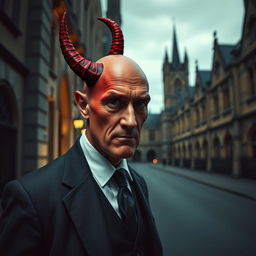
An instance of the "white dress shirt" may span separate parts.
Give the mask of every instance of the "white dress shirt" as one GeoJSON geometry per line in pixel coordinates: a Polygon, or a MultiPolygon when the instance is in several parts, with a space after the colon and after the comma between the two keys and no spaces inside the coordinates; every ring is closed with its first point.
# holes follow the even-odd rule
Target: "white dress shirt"
{"type": "Polygon", "coordinates": [[[118,187],[116,183],[111,178],[115,171],[120,168],[124,168],[128,173],[131,180],[133,180],[129,170],[126,159],[122,159],[118,167],[115,168],[106,158],[102,156],[102,154],[93,147],[87,138],[85,132],[84,132],[80,138],[80,143],[86,159],[88,163],[94,178],[106,197],[118,215],[121,219],[121,216],[118,207],[117,199],[118,187]]]}

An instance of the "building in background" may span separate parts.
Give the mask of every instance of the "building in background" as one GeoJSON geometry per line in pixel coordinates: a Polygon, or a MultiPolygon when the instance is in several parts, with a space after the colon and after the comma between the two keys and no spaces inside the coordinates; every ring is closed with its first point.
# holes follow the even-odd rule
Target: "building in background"
{"type": "Polygon", "coordinates": [[[185,51],[183,62],[180,60],[175,27],[173,31],[173,39],[172,60],[169,61],[168,53],[166,52],[163,64],[164,109],[161,114],[150,114],[141,135],[142,139],[134,157],[135,161],[151,161],[152,157],[169,164],[208,171],[213,171],[238,176],[244,176],[256,178],[256,5],[254,0],[244,0],[245,13],[241,38],[238,43],[228,45],[219,43],[216,32],[214,32],[212,65],[211,70],[200,70],[197,62],[195,84],[192,88],[188,83],[188,57],[185,51]]]}
{"type": "Polygon", "coordinates": [[[83,54],[89,59],[95,60],[103,56],[103,50],[102,33],[104,25],[98,21],[97,17],[102,16],[100,0],[78,0],[74,1],[68,0],[0,0],[0,118],[0,193],[4,184],[9,180],[21,175],[26,172],[44,165],[61,154],[65,153],[74,142],[78,133],[74,130],[73,122],[79,115],[74,104],[73,95],[74,90],[81,88],[82,82],[68,67],[60,51],[58,36],[59,28],[59,18],[66,8],[69,12],[69,27],[72,40],[78,48],[79,52],[83,54]]]}
{"type": "MultiPolygon", "coordinates": [[[[107,6],[106,17],[112,20],[114,20],[121,28],[122,23],[121,12],[121,0],[108,0],[107,2],[107,6]]],[[[112,36],[110,30],[105,26],[103,29],[104,38],[103,41],[103,49],[104,55],[108,54],[109,50],[109,46],[111,45],[112,40],[112,36]]]]}

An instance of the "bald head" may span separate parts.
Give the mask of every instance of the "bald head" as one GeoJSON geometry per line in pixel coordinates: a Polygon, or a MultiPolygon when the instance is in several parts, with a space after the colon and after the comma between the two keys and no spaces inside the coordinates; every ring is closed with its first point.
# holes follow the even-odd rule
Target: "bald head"
{"type": "Polygon", "coordinates": [[[125,86],[133,84],[140,84],[148,87],[148,82],[146,77],[144,73],[137,63],[131,59],[125,56],[121,55],[109,55],[102,58],[97,61],[97,63],[102,63],[104,67],[103,72],[97,82],[93,87],[88,88],[85,83],[84,89],[86,93],[92,92],[97,88],[101,87],[102,89],[108,85],[106,84],[117,82],[125,86]]]}

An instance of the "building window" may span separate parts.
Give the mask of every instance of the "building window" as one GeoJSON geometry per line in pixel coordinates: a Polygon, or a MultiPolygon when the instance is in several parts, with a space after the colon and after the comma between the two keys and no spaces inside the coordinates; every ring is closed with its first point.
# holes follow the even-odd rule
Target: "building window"
{"type": "Polygon", "coordinates": [[[205,121],[206,119],[206,110],[205,103],[202,103],[201,107],[202,109],[202,121],[205,121]]]}
{"type": "Polygon", "coordinates": [[[249,83],[250,95],[255,95],[256,93],[256,75],[253,69],[253,67],[251,67],[248,69],[249,83]]]}
{"type": "Polygon", "coordinates": [[[229,134],[227,134],[224,140],[224,150],[226,158],[231,158],[233,154],[232,139],[231,135],[229,134]]]}
{"type": "Polygon", "coordinates": [[[220,158],[220,154],[221,148],[220,142],[218,138],[214,138],[216,139],[213,141],[213,157],[216,158],[220,158]]]}
{"type": "Polygon", "coordinates": [[[155,141],[155,131],[153,130],[149,130],[149,141],[155,141]]]}
{"type": "Polygon", "coordinates": [[[175,95],[178,95],[180,93],[181,89],[181,81],[178,79],[176,79],[174,85],[174,91],[175,95]]]}
{"type": "Polygon", "coordinates": [[[220,65],[218,61],[216,61],[214,67],[214,73],[217,79],[220,75],[220,65]]]}
{"type": "Polygon", "coordinates": [[[200,121],[200,118],[199,109],[197,105],[195,109],[196,117],[196,125],[199,125],[200,121]]]}
{"type": "Polygon", "coordinates": [[[219,113],[219,106],[218,97],[217,93],[214,93],[213,98],[213,104],[214,116],[218,115],[219,113]]]}
{"type": "Polygon", "coordinates": [[[225,88],[223,91],[223,101],[224,101],[223,103],[224,111],[230,108],[230,99],[229,88],[225,88]]]}

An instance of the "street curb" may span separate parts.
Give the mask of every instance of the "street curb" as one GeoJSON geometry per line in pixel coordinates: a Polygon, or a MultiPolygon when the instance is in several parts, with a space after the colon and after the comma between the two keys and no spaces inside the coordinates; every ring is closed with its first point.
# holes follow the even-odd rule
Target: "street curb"
{"type": "Polygon", "coordinates": [[[229,193],[234,194],[241,197],[251,200],[256,201],[256,197],[250,195],[237,191],[221,186],[216,185],[202,180],[191,177],[192,176],[185,175],[181,173],[177,173],[172,171],[173,170],[163,168],[163,167],[158,166],[154,166],[163,171],[169,172],[175,175],[180,176],[187,179],[191,180],[198,183],[212,187],[229,193]]]}

